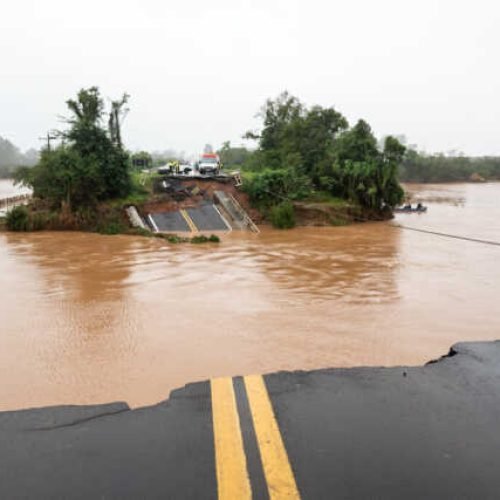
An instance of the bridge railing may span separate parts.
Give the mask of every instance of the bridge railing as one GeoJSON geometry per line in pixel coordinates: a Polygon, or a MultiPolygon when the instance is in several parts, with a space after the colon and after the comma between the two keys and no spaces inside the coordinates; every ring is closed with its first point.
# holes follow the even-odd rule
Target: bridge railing
{"type": "Polygon", "coordinates": [[[22,204],[26,202],[30,199],[31,199],[32,195],[28,193],[24,194],[9,197],[3,198],[0,199],[0,209],[6,209],[13,208],[14,206],[22,204]]]}

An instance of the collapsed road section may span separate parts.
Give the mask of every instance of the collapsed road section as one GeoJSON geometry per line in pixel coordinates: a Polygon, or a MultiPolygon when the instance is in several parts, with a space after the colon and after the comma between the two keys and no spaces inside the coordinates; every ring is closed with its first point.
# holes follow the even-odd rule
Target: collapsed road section
{"type": "Polygon", "coordinates": [[[500,435],[497,428],[500,415],[500,342],[455,344],[448,356],[422,367],[328,369],[309,372],[282,372],[261,376],[229,377],[189,385],[172,393],[169,400],[154,406],[132,410],[124,403],[106,405],[58,407],[0,413],[0,498],[175,498],[198,499],[300,498],[309,499],[353,498],[497,498],[500,487],[500,435]]]}
{"type": "MultiPolygon", "coordinates": [[[[241,182],[237,176],[223,175],[206,175],[197,177],[184,175],[169,175],[162,176],[155,186],[155,199],[140,209],[143,220],[153,231],[165,233],[194,233],[244,231],[260,232],[247,211],[249,206],[244,194],[239,189],[241,182]],[[237,196],[248,208],[244,209],[237,196]]],[[[132,223],[132,216],[128,215],[132,223]]]]}
{"type": "Polygon", "coordinates": [[[224,218],[213,202],[205,202],[195,207],[182,209],[170,212],[151,213],[148,217],[151,224],[156,232],[176,233],[183,232],[200,232],[231,231],[232,229],[228,222],[224,218]]]}

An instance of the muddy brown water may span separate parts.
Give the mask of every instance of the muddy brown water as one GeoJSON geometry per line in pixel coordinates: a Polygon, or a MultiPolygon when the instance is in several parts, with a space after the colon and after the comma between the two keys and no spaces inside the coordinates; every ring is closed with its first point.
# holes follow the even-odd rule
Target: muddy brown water
{"type": "Polygon", "coordinates": [[[218,376],[353,365],[418,365],[443,355],[455,341],[499,339],[500,247],[443,238],[397,228],[394,223],[500,242],[500,184],[458,185],[410,186],[412,193],[430,206],[427,215],[401,214],[394,222],[362,224],[339,228],[302,228],[289,231],[264,230],[260,235],[231,233],[219,246],[170,245],[144,238],[73,233],[0,234],[0,410],[48,405],[96,403],[123,400],[134,406],[154,403],[168,397],[170,391],[187,383],[218,376]]]}

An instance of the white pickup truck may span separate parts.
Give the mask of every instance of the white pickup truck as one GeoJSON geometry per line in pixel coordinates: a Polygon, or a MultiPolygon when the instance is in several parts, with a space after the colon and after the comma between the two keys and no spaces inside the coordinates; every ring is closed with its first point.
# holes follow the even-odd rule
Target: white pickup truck
{"type": "Polygon", "coordinates": [[[218,155],[213,153],[204,153],[201,157],[198,163],[198,169],[201,174],[215,174],[219,173],[221,166],[220,160],[218,155]]]}

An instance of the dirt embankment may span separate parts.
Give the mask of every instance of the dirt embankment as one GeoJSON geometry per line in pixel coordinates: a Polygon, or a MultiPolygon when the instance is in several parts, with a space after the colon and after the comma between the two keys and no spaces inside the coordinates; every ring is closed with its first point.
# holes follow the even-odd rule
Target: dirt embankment
{"type": "Polygon", "coordinates": [[[214,180],[194,179],[180,181],[180,185],[184,188],[187,194],[184,197],[181,192],[173,194],[168,192],[155,194],[152,199],[138,207],[142,215],[146,215],[150,213],[154,213],[174,211],[198,206],[202,202],[208,200],[213,200],[214,191],[222,191],[233,196],[246,211],[256,224],[265,223],[261,213],[250,205],[248,195],[235,186],[232,182],[222,182],[214,180]]]}
{"type": "MultiPolygon", "coordinates": [[[[141,215],[145,216],[150,213],[166,212],[195,207],[204,201],[213,200],[215,191],[222,191],[233,196],[246,211],[257,225],[268,224],[264,214],[250,204],[248,195],[238,187],[230,180],[226,182],[209,179],[187,179],[176,181],[177,186],[174,192],[164,192],[155,194],[150,200],[138,207],[141,215]]],[[[350,203],[309,202],[294,202],[296,226],[340,226],[358,222],[387,220],[393,217],[391,212],[371,211],[350,203]]]]}
{"type": "Polygon", "coordinates": [[[389,220],[394,215],[389,211],[380,212],[378,211],[368,210],[356,205],[352,205],[347,202],[344,204],[335,204],[311,202],[295,202],[294,205],[297,226],[340,226],[358,222],[389,220]]]}

